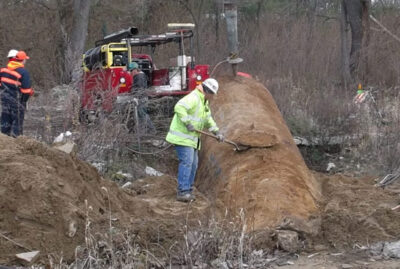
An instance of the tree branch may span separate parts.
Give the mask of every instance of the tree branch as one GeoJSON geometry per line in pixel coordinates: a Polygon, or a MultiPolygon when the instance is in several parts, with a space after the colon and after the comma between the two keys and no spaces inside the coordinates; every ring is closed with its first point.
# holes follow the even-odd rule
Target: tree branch
{"type": "Polygon", "coordinates": [[[35,3],[47,9],[48,10],[52,11],[56,11],[56,8],[53,7],[53,8],[45,4],[43,1],[39,0],[34,0],[34,4],[35,3]]]}
{"type": "Polygon", "coordinates": [[[386,27],[375,18],[371,15],[368,17],[370,17],[372,21],[373,21],[381,27],[383,31],[387,33],[397,41],[400,42],[400,38],[387,29],[386,27]]]}

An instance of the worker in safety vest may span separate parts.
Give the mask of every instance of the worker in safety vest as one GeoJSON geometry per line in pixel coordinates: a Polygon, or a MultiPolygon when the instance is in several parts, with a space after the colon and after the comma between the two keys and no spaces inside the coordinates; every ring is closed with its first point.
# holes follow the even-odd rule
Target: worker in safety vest
{"type": "Polygon", "coordinates": [[[13,53],[12,49],[9,53],[9,61],[6,68],[0,68],[0,86],[2,110],[1,117],[1,132],[7,135],[15,137],[23,134],[23,123],[26,106],[26,104],[29,98],[34,92],[31,86],[30,76],[28,72],[24,67],[27,59],[29,58],[24,51],[18,51],[14,57],[13,53]]]}
{"type": "Polygon", "coordinates": [[[213,78],[209,78],[199,85],[189,94],[178,101],[174,108],[175,114],[171,123],[166,139],[169,143],[174,144],[179,161],[178,174],[178,178],[177,201],[192,202],[195,198],[192,192],[193,186],[198,164],[198,151],[200,148],[200,133],[196,131],[206,128],[217,136],[220,143],[224,138],[212,117],[208,100],[210,96],[217,93],[219,86],[217,81],[213,78]]]}

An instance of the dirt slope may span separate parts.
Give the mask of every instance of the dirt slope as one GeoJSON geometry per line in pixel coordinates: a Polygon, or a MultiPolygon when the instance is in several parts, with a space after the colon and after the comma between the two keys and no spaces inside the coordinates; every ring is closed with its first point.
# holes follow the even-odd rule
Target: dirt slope
{"type": "Polygon", "coordinates": [[[318,211],[317,203],[320,196],[320,187],[306,166],[280,113],[272,97],[266,88],[255,80],[239,77],[233,78],[225,77],[219,80],[221,89],[211,102],[214,118],[227,138],[235,141],[260,147],[260,146],[274,144],[272,148],[262,149],[251,149],[245,152],[239,153],[234,152],[232,146],[224,144],[218,144],[214,139],[205,138],[197,180],[198,188],[206,193],[213,192],[212,196],[216,197],[223,202],[219,203],[227,207],[234,213],[244,208],[248,219],[249,227],[256,229],[271,228],[280,223],[285,218],[290,218],[305,222],[310,216],[318,211]]]}
{"type": "Polygon", "coordinates": [[[392,208],[399,204],[400,200],[398,193],[398,188],[396,191],[374,187],[375,182],[372,177],[356,178],[347,177],[339,175],[329,176],[321,174],[315,174],[323,184],[324,199],[321,205],[321,232],[319,235],[321,242],[337,248],[353,248],[355,244],[364,245],[368,245],[380,241],[394,241],[400,239],[400,210],[393,211],[392,208]]]}
{"type": "MultiPolygon", "coordinates": [[[[174,179],[167,176],[136,181],[131,190],[123,190],[113,183],[100,177],[96,169],[88,164],[60,151],[50,148],[43,144],[25,137],[14,139],[0,134],[0,233],[29,249],[41,251],[44,261],[49,253],[65,259],[72,258],[76,245],[84,243],[85,225],[88,213],[92,230],[96,232],[105,232],[109,229],[110,213],[111,209],[112,226],[122,230],[130,229],[141,235],[141,239],[150,241],[161,232],[167,238],[175,240],[180,237],[180,230],[186,220],[200,219],[208,205],[207,200],[199,195],[195,205],[189,207],[184,204],[175,201],[175,193],[176,183],[174,179]]],[[[0,236],[0,264],[19,264],[14,259],[15,254],[28,251],[5,239],[0,236]]]]}

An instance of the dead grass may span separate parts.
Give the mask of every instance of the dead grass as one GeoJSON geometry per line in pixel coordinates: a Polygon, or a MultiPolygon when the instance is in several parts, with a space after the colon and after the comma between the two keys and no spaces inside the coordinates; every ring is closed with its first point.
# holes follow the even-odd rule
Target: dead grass
{"type": "MultiPolygon", "coordinates": [[[[176,235],[176,241],[170,245],[154,244],[147,242],[143,244],[138,236],[127,229],[123,231],[113,226],[111,216],[109,230],[102,232],[92,230],[90,215],[91,210],[90,206],[86,206],[85,243],[76,248],[74,261],[65,261],[61,257],[49,256],[49,261],[51,268],[66,269],[75,268],[87,269],[92,268],[170,268],[174,266],[182,266],[189,268],[264,268],[269,268],[279,257],[287,258],[285,253],[273,252],[273,248],[258,248],[253,242],[257,235],[247,232],[245,215],[242,210],[234,219],[218,221],[210,218],[207,223],[198,222],[197,225],[191,225],[187,222],[181,228],[181,233],[176,235]]],[[[268,233],[262,236],[267,236],[264,241],[270,240],[272,234],[268,233]]],[[[162,233],[159,239],[162,243],[162,233]]]]}

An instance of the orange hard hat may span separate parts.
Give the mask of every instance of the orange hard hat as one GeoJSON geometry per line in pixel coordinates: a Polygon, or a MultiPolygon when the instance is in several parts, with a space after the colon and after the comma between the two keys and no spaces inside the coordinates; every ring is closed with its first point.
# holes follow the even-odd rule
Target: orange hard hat
{"type": "Polygon", "coordinates": [[[28,57],[27,54],[23,51],[19,51],[16,56],[15,58],[18,60],[21,60],[30,59],[29,55],[28,57]]]}

